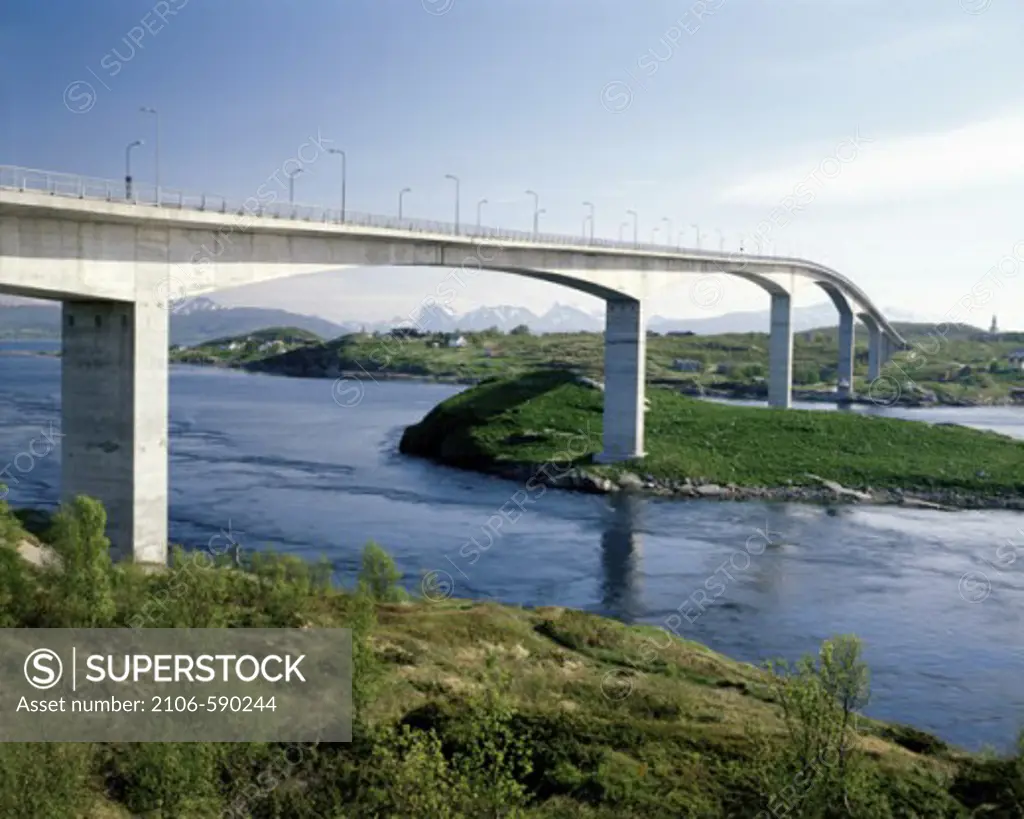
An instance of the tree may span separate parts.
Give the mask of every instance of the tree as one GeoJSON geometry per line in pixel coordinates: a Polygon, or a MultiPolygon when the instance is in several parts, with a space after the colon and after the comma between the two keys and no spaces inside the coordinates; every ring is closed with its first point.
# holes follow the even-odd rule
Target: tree
{"type": "Polygon", "coordinates": [[[530,335],[531,332],[529,327],[525,324],[520,324],[510,330],[510,335],[530,335]]]}

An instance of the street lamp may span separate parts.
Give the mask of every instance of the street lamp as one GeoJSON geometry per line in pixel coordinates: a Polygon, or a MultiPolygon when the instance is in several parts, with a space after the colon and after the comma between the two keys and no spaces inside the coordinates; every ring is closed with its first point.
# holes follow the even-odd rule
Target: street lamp
{"type": "Polygon", "coordinates": [[[633,222],[634,246],[638,246],[638,217],[637,213],[633,210],[626,210],[627,214],[633,216],[633,222]]]}
{"type": "Polygon", "coordinates": [[[298,168],[287,173],[289,180],[289,204],[294,204],[294,180],[297,175],[304,172],[304,168],[298,168]]]}
{"type": "Polygon", "coordinates": [[[725,237],[723,233],[720,229],[716,228],[715,230],[718,234],[720,239],[720,251],[724,253],[725,247],[725,237]]]}
{"type": "Polygon", "coordinates": [[[624,241],[623,236],[623,232],[625,228],[629,226],[629,222],[625,221],[620,224],[619,231],[619,241],[620,243],[624,241]]]}
{"type": "Polygon", "coordinates": [[[656,246],[657,242],[657,237],[659,232],[659,228],[657,226],[652,229],[652,237],[651,244],[656,246]]]}
{"type": "Polygon", "coordinates": [[[460,193],[460,183],[458,177],[451,174],[446,174],[445,178],[455,182],[455,234],[459,234],[459,215],[460,193]]]}
{"type": "Polygon", "coordinates": [[[346,208],[346,195],[347,157],[343,150],[335,148],[327,148],[329,154],[341,155],[342,165],[341,192],[341,222],[345,222],[346,208]]]}
{"type": "Polygon", "coordinates": [[[477,204],[477,229],[481,228],[482,222],[481,213],[482,215],[482,205],[489,204],[488,200],[485,198],[480,200],[477,204]]]}
{"type": "Polygon", "coordinates": [[[398,200],[398,217],[400,221],[402,219],[403,211],[403,198],[406,193],[411,193],[412,189],[407,187],[402,189],[399,193],[398,200]]]}
{"type": "Polygon", "coordinates": [[[739,239],[739,251],[741,254],[745,252],[744,249],[744,236],[740,234],[739,239]]]}
{"type": "Polygon", "coordinates": [[[666,217],[662,217],[661,221],[665,223],[667,228],[666,233],[666,244],[671,243],[672,231],[672,223],[670,219],[666,217]]]}
{"type": "Polygon", "coordinates": [[[593,243],[594,235],[594,206],[590,201],[582,203],[585,207],[589,207],[590,211],[589,215],[590,225],[590,239],[593,243]]]}
{"type": "Polygon", "coordinates": [[[527,190],[525,193],[534,197],[533,233],[535,237],[538,232],[539,214],[539,197],[537,193],[531,190],[527,190]]]}
{"type": "Polygon", "coordinates": [[[160,127],[158,111],[154,108],[150,107],[141,107],[140,112],[154,115],[155,121],[155,173],[156,195],[156,204],[160,205],[160,127]]]}
{"type": "Polygon", "coordinates": [[[696,249],[701,249],[701,234],[700,230],[699,225],[691,223],[690,227],[694,229],[695,233],[696,243],[696,249]]]}
{"type": "Polygon", "coordinates": [[[132,195],[131,154],[132,147],[133,148],[145,145],[144,140],[139,139],[132,142],[127,145],[125,155],[126,160],[125,185],[125,196],[126,200],[132,200],[132,195]]]}

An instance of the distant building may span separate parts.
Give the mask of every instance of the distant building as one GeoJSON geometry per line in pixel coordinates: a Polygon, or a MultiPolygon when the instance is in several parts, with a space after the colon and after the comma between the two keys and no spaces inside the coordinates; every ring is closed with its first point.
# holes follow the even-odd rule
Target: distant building
{"type": "Polygon", "coordinates": [[[995,335],[999,333],[997,319],[996,315],[993,315],[991,324],[990,329],[990,334],[995,335]]]}
{"type": "Polygon", "coordinates": [[[450,348],[461,348],[467,346],[466,340],[462,335],[452,337],[448,340],[447,345],[450,348]]]}
{"type": "Polygon", "coordinates": [[[689,359],[674,359],[672,363],[672,369],[681,372],[699,372],[703,370],[703,365],[700,361],[689,359]]]}
{"type": "Polygon", "coordinates": [[[1017,350],[1009,354],[1008,358],[1009,366],[1024,370],[1024,350],[1017,350]]]}

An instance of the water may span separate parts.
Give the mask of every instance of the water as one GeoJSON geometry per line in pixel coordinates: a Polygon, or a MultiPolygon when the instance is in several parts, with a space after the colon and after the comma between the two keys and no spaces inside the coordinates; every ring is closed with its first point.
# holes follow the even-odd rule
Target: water
{"type": "MultiPolygon", "coordinates": [[[[177,366],[171,373],[171,536],[177,541],[201,547],[229,526],[245,548],[273,547],[311,558],[328,557],[342,574],[352,576],[364,542],[375,538],[392,553],[414,588],[421,572],[434,571],[461,596],[486,597],[521,604],[574,606],[635,622],[662,623],[676,613],[679,632],[738,659],[796,658],[835,633],[855,633],[864,639],[874,681],[870,715],[916,725],[966,747],[1009,747],[1024,716],[1024,654],[1020,647],[1024,559],[1002,569],[996,550],[1011,538],[1024,546],[1024,516],[1004,511],[943,513],[925,510],[604,498],[546,491],[513,522],[506,518],[494,536],[483,528],[502,506],[513,518],[519,510],[507,503],[519,487],[512,483],[440,467],[395,454],[401,430],[458,388],[393,382],[369,386],[360,405],[342,409],[331,398],[331,381],[280,378],[177,366]],[[702,615],[691,600],[701,588],[711,600],[702,615]],[[992,591],[972,577],[960,583],[966,572],[985,572],[992,591]]],[[[0,468],[28,449],[29,442],[59,418],[59,359],[0,354],[0,468]]],[[[37,460],[22,457],[9,500],[18,505],[53,506],[58,493],[59,451],[37,460]]],[[[884,411],[894,415],[980,426],[1024,438],[1024,411],[1014,408],[884,411]]],[[[48,345],[2,343],[0,350],[37,349],[48,345]]]]}

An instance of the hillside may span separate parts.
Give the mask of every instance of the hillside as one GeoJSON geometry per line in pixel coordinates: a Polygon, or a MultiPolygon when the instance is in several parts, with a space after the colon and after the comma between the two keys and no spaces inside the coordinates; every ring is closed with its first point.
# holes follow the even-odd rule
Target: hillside
{"type": "MultiPolygon", "coordinates": [[[[380,546],[366,546],[357,590],[333,587],[330,567],[259,551],[237,570],[203,552],[178,552],[166,572],[110,562],[103,507],[80,497],[56,515],[46,540],[61,563],[88,568],[75,573],[29,565],[15,547],[31,537],[0,500],[0,618],[8,628],[351,628],[353,645],[354,741],[341,743],[0,743],[0,815],[8,819],[236,818],[477,819],[500,816],[521,819],[720,819],[774,817],[796,819],[1018,817],[1024,790],[1022,757],[968,753],[911,727],[877,722],[859,713],[870,699],[869,673],[857,638],[839,634],[799,663],[760,668],[729,659],[674,633],[679,626],[629,626],[588,613],[553,607],[530,609],[459,599],[440,571],[410,581],[415,599],[397,584],[403,576],[380,546]]],[[[969,719],[970,696],[961,705],[969,719]]]]}
{"type": "MultiPolygon", "coordinates": [[[[603,336],[595,333],[532,334],[490,332],[409,334],[355,334],[259,356],[220,356],[220,363],[268,373],[306,377],[337,377],[345,373],[371,373],[375,378],[414,377],[469,383],[488,377],[520,374],[539,367],[572,370],[597,379],[603,378],[603,336]],[[461,338],[465,346],[450,346],[461,338]]],[[[946,338],[936,337],[930,324],[925,333],[910,325],[906,331],[914,349],[896,355],[874,387],[867,381],[868,354],[866,332],[858,333],[855,354],[855,385],[864,400],[910,404],[944,404],[1011,403],[1024,397],[1024,373],[1009,362],[1009,355],[1023,345],[1018,340],[993,339],[973,328],[950,328],[946,338]]],[[[768,335],[761,332],[712,336],[647,334],[647,379],[652,384],[676,385],[684,392],[720,397],[760,399],[766,397],[765,377],[768,369],[768,335]]],[[[796,333],[794,339],[793,382],[797,397],[813,400],[833,400],[837,369],[837,335],[834,328],[796,333]]]]}

